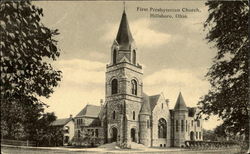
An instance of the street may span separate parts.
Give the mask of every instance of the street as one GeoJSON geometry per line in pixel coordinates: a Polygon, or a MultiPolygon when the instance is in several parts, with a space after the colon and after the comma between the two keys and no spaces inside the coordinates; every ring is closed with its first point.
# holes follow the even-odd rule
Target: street
{"type": "Polygon", "coordinates": [[[171,149],[166,149],[166,151],[163,150],[159,151],[159,150],[147,152],[145,151],[139,151],[131,150],[121,151],[122,150],[105,151],[95,150],[97,148],[93,148],[93,152],[92,150],[91,152],[89,148],[86,152],[84,149],[80,150],[73,151],[75,150],[59,149],[28,149],[24,148],[8,147],[1,147],[1,154],[73,154],[92,153],[142,153],[146,154],[157,153],[163,153],[180,154],[184,154],[182,153],[189,154],[237,154],[235,153],[239,154],[239,149],[233,149],[215,150],[197,151],[187,151],[189,150],[181,151],[171,151],[171,149]]]}

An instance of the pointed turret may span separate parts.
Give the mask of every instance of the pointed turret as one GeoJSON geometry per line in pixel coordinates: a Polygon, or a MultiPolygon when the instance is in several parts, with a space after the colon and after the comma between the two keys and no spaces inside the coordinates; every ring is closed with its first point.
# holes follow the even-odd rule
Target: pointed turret
{"type": "Polygon", "coordinates": [[[151,110],[150,105],[149,102],[150,104],[149,100],[149,96],[147,96],[144,92],[143,94],[143,102],[140,113],[138,114],[142,114],[151,115],[151,110]]]}
{"type": "Polygon", "coordinates": [[[116,40],[119,45],[121,50],[130,50],[130,46],[131,44],[134,40],[131,33],[128,22],[125,10],[124,9],[122,16],[122,17],[118,31],[116,38],[116,40]]]}
{"type": "Polygon", "coordinates": [[[180,92],[175,105],[174,109],[175,111],[179,110],[188,111],[187,107],[183,98],[181,92],[180,92]]]}
{"type": "Polygon", "coordinates": [[[151,114],[150,101],[149,96],[144,93],[143,94],[143,100],[141,109],[139,115],[139,129],[140,139],[140,143],[141,143],[146,146],[151,146],[151,129],[151,114]]]}

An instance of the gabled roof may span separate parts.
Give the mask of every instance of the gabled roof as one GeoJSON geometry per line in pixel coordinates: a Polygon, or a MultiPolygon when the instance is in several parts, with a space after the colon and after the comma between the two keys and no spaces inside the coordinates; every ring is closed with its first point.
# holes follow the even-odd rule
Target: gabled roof
{"type": "Polygon", "coordinates": [[[77,117],[88,117],[97,118],[100,112],[101,108],[100,106],[92,105],[89,104],[85,106],[76,116],[77,117]]]}
{"type": "Polygon", "coordinates": [[[151,115],[151,110],[149,96],[144,93],[143,94],[143,102],[140,113],[138,114],[144,114],[151,115]]]}
{"type": "Polygon", "coordinates": [[[130,48],[131,43],[134,41],[131,33],[130,30],[126,14],[125,9],[124,12],[123,12],[120,24],[116,38],[116,40],[120,47],[120,49],[125,50],[129,50],[130,48]]]}
{"type": "Polygon", "coordinates": [[[180,92],[175,105],[174,109],[175,111],[178,110],[188,111],[187,107],[182,96],[181,92],[180,92]]]}
{"type": "Polygon", "coordinates": [[[63,126],[67,124],[68,122],[72,120],[72,118],[65,118],[63,119],[58,119],[51,124],[53,126],[63,126]]]}
{"type": "Polygon", "coordinates": [[[158,101],[160,97],[160,94],[156,95],[150,96],[149,97],[150,104],[151,112],[157,104],[158,101]]]}

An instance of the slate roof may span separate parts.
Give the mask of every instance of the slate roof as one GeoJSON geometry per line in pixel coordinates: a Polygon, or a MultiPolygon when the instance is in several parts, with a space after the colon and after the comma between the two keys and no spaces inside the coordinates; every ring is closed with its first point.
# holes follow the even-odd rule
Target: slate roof
{"type": "Polygon", "coordinates": [[[85,106],[76,116],[77,117],[87,117],[98,118],[98,116],[101,110],[101,106],[91,105],[89,104],[85,106]]]}
{"type": "Polygon", "coordinates": [[[125,9],[124,12],[123,12],[120,24],[116,38],[116,40],[118,43],[120,47],[120,49],[125,50],[130,50],[130,46],[133,41],[134,41],[130,30],[126,14],[125,9]]]}
{"type": "Polygon", "coordinates": [[[67,124],[71,119],[72,121],[72,118],[66,118],[62,119],[57,119],[56,121],[52,122],[52,124],[50,125],[55,126],[63,126],[67,124]]]}
{"type": "Polygon", "coordinates": [[[158,95],[149,96],[150,105],[151,111],[153,110],[157,103],[160,97],[160,94],[156,94],[158,95]]]}
{"type": "Polygon", "coordinates": [[[91,122],[93,123],[89,123],[91,124],[87,126],[93,127],[96,127],[101,126],[101,122],[100,119],[95,119],[91,122]]]}
{"type": "Polygon", "coordinates": [[[143,94],[143,102],[140,113],[138,114],[146,114],[151,115],[151,110],[149,96],[144,93],[143,94]]]}
{"type": "Polygon", "coordinates": [[[181,110],[188,111],[187,107],[183,98],[181,92],[180,92],[175,105],[174,110],[181,110]]]}

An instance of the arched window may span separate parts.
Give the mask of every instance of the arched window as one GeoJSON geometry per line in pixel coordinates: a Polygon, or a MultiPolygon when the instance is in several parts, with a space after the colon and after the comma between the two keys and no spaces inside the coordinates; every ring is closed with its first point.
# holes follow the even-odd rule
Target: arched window
{"type": "Polygon", "coordinates": [[[167,123],[165,119],[161,118],[160,120],[159,118],[158,125],[158,138],[167,138],[167,123]]]}
{"type": "Polygon", "coordinates": [[[113,112],[113,117],[114,121],[116,117],[116,114],[114,110],[113,112]]]}
{"type": "Polygon", "coordinates": [[[116,62],[117,58],[117,51],[115,49],[113,52],[113,64],[116,64],[117,60],[116,62]]]}
{"type": "Polygon", "coordinates": [[[99,130],[97,129],[95,129],[95,136],[98,137],[99,135],[99,130]]]}
{"type": "Polygon", "coordinates": [[[201,121],[197,120],[197,127],[200,127],[200,122],[201,121]]]}
{"type": "Polygon", "coordinates": [[[117,79],[113,79],[111,83],[111,93],[113,94],[117,94],[118,92],[118,83],[117,79]]]}
{"type": "Polygon", "coordinates": [[[137,51],[133,50],[133,54],[132,63],[135,64],[136,64],[136,52],[137,51]]]}
{"type": "Polygon", "coordinates": [[[135,120],[135,111],[133,111],[133,120],[135,120]]]}
{"type": "Polygon", "coordinates": [[[137,95],[137,84],[136,80],[132,80],[131,83],[132,90],[131,88],[132,91],[132,94],[135,95],[137,95]]]}

